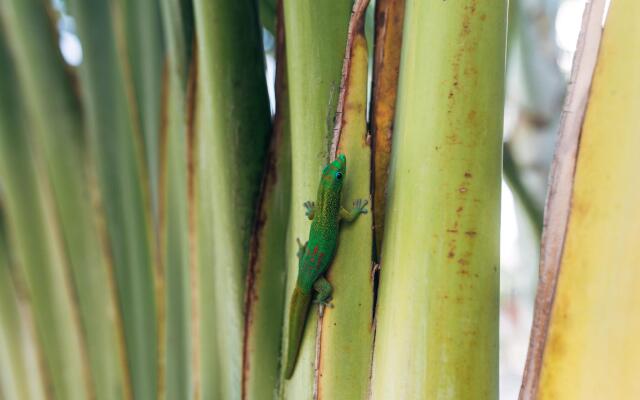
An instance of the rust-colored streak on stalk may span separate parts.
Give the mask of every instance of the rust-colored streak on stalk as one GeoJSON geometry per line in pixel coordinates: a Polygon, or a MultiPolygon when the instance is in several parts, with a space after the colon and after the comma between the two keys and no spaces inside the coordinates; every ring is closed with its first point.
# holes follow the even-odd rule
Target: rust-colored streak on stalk
{"type": "Polygon", "coordinates": [[[535,303],[535,308],[528,353],[519,399],[524,400],[532,400],[537,398],[539,380],[557,281],[559,275],[570,211],[574,176],[582,124],[587,104],[591,81],[595,67],[602,30],[602,18],[604,10],[604,0],[594,0],[585,6],[581,30],[560,126],[560,132],[551,169],[549,189],[544,217],[544,224],[541,245],[539,280],[535,303]]]}
{"type": "Polygon", "coordinates": [[[405,4],[405,0],[378,0],[376,4],[375,17],[375,42],[373,72],[373,84],[371,100],[370,128],[373,141],[373,155],[372,159],[373,169],[372,189],[373,193],[373,210],[374,232],[377,260],[380,254],[384,227],[384,216],[386,192],[386,188],[392,143],[393,125],[396,103],[401,52],[405,4]]]}
{"type": "Polygon", "coordinates": [[[252,233],[249,249],[249,262],[246,280],[246,288],[244,303],[245,316],[243,346],[242,392],[241,399],[247,399],[247,384],[251,366],[249,358],[249,339],[252,332],[252,325],[255,308],[255,304],[258,299],[255,283],[256,276],[260,273],[258,263],[264,226],[267,219],[267,211],[265,207],[265,199],[273,188],[277,180],[276,165],[277,151],[282,133],[280,127],[277,117],[274,126],[274,132],[267,157],[264,176],[258,202],[258,207],[252,233]]]}
{"type": "Polygon", "coordinates": [[[197,39],[194,34],[193,54],[189,69],[187,86],[185,116],[186,122],[187,162],[187,190],[188,224],[189,268],[191,295],[191,341],[193,398],[196,400],[200,399],[200,328],[199,289],[197,277],[197,225],[196,182],[195,171],[197,163],[197,139],[195,135],[196,129],[195,124],[198,72],[198,55],[196,43],[197,39]]]}
{"type": "Polygon", "coordinates": [[[276,164],[278,153],[284,132],[283,97],[287,91],[286,82],[286,54],[284,20],[282,0],[278,0],[276,8],[276,74],[275,83],[276,111],[273,124],[273,133],[267,157],[260,195],[258,199],[256,216],[251,237],[249,252],[249,263],[247,272],[244,305],[245,316],[243,346],[241,399],[246,400],[249,394],[248,385],[251,368],[249,353],[250,337],[253,332],[252,326],[256,303],[258,296],[256,286],[256,277],[260,272],[259,256],[262,236],[267,216],[267,205],[265,200],[273,189],[278,179],[276,164]]]}

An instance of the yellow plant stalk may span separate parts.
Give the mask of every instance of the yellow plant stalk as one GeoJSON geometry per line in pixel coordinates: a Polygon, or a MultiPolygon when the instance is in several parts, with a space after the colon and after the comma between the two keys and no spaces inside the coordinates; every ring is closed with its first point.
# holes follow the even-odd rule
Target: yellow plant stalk
{"type": "Polygon", "coordinates": [[[383,243],[371,392],[374,399],[498,399],[498,364],[499,230],[504,67],[506,27],[506,1],[475,1],[408,0],[406,4],[405,24],[397,108],[383,243]]]}
{"type": "Polygon", "coordinates": [[[549,191],[544,214],[544,229],[541,242],[539,277],[528,355],[519,399],[525,400],[537,398],[542,360],[549,324],[551,306],[553,302],[567,229],[579,141],[602,33],[602,21],[605,5],[605,0],[595,0],[585,6],[581,31],[576,48],[571,77],[561,119],[559,135],[549,179],[549,191]]]}
{"type": "Polygon", "coordinates": [[[637,339],[640,328],[640,277],[638,241],[640,237],[640,191],[637,174],[640,169],[640,121],[636,113],[640,108],[640,28],[637,24],[640,14],[640,3],[634,0],[615,0],[611,5],[603,36],[580,140],[566,236],[554,302],[552,306],[537,399],[640,399],[640,381],[637,376],[640,365],[640,344],[637,339]]]}

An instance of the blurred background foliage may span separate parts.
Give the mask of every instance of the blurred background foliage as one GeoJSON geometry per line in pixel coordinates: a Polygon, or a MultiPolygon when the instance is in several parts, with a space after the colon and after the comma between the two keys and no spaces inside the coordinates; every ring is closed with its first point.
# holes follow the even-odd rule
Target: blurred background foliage
{"type": "MultiPolygon", "coordinates": [[[[209,259],[220,265],[246,266],[254,212],[264,161],[283,154],[268,145],[272,122],[278,128],[277,92],[287,83],[277,81],[278,6],[275,0],[261,0],[258,9],[243,1],[220,14],[217,1],[164,0],[64,1],[4,0],[0,6],[0,124],[0,300],[0,393],[7,398],[49,398],[48,391],[55,386],[57,399],[90,398],[98,391],[110,398],[154,398],[160,393],[173,400],[191,393],[189,380],[196,379],[195,397],[224,398],[236,390],[224,386],[242,379],[242,358],[244,275],[238,268],[212,271],[201,267],[209,259]],[[225,138],[203,134],[212,129],[235,132],[225,138]],[[49,362],[52,374],[42,374],[42,353],[49,362]],[[70,289],[68,272],[80,290],[70,289]],[[219,222],[213,227],[201,223],[209,218],[219,222]],[[213,303],[218,305],[213,313],[202,312],[213,303]],[[221,328],[225,339],[211,340],[221,328]],[[44,325],[52,336],[37,333],[44,325]],[[88,264],[105,266],[97,269],[82,268],[88,264]],[[224,298],[235,298],[230,308],[224,298]]],[[[585,0],[510,0],[509,6],[502,199],[500,313],[500,394],[503,399],[517,398],[527,349],[537,277],[539,240],[549,167],[585,0]]],[[[336,17],[336,29],[318,27],[318,36],[298,39],[338,44],[338,51],[320,48],[335,60],[327,68],[333,74],[341,67],[346,25],[336,17]]],[[[268,226],[275,247],[285,252],[284,242],[292,237],[285,226],[268,226]]],[[[372,60],[375,1],[366,13],[365,31],[372,60]]],[[[280,174],[291,166],[276,164],[283,191],[299,178],[280,174]]],[[[270,212],[288,215],[288,203],[278,199],[270,212]]],[[[291,141],[286,123],[272,134],[285,142],[291,141]]],[[[308,94],[326,108],[328,93],[308,94]]],[[[318,174],[314,168],[300,173],[307,180],[318,174]]],[[[350,9],[350,1],[339,9],[345,19],[350,9]]],[[[325,124],[322,107],[314,123],[325,124]]],[[[284,275],[276,273],[274,279],[284,286],[284,275]]],[[[280,327],[263,334],[281,336],[280,327]]],[[[316,138],[321,147],[328,138],[316,138]]],[[[273,384],[275,375],[262,384],[273,384]]]]}

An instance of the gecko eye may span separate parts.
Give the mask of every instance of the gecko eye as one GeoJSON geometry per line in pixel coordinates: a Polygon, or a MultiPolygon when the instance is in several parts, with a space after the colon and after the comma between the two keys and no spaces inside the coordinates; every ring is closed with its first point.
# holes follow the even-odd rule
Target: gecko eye
{"type": "Polygon", "coordinates": [[[338,181],[339,181],[343,178],[343,174],[341,172],[337,172],[335,176],[338,181]]]}

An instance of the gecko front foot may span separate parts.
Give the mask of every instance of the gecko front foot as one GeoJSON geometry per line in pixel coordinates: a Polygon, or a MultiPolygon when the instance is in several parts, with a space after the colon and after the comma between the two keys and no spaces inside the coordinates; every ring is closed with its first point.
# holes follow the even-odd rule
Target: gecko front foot
{"type": "Polygon", "coordinates": [[[347,210],[341,207],[340,214],[340,219],[347,222],[351,222],[355,221],[360,214],[365,214],[369,211],[365,208],[368,203],[368,201],[364,199],[358,199],[353,202],[353,207],[351,211],[347,211],[347,210]]]}
{"type": "Polygon", "coordinates": [[[356,212],[361,214],[365,214],[369,211],[366,208],[367,203],[368,205],[368,200],[364,199],[356,199],[353,203],[353,212],[356,212]]]}
{"type": "Polygon", "coordinates": [[[311,221],[314,217],[315,213],[315,203],[312,201],[306,201],[303,205],[305,209],[305,214],[311,221]]]}

